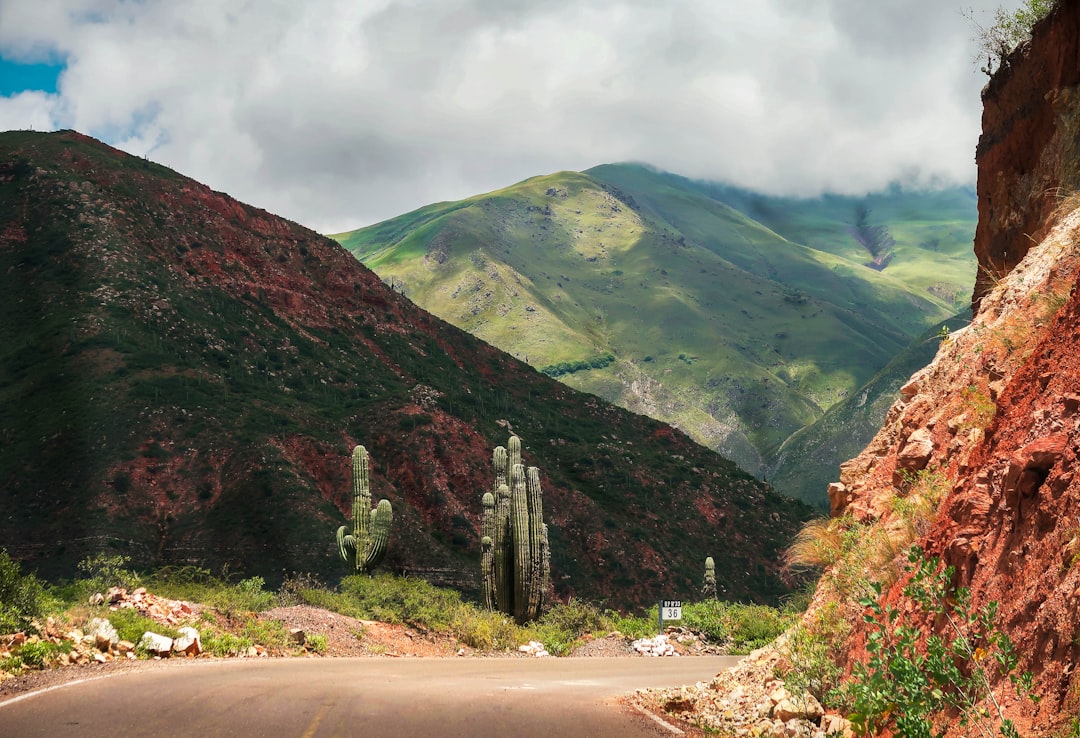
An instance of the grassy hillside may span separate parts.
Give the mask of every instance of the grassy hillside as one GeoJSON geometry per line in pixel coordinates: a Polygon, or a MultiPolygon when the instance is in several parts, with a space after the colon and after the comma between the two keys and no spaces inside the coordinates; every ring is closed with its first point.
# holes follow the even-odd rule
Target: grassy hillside
{"type": "Polygon", "coordinates": [[[855,394],[830,408],[821,418],[792,435],[775,456],[767,477],[769,482],[779,489],[806,489],[817,494],[802,496],[803,501],[828,511],[828,499],[824,493],[829,483],[839,480],[839,464],[858,455],[882,425],[889,409],[897,399],[899,390],[913,374],[932,360],[940,345],[940,326],[955,330],[970,322],[970,311],[935,326],[913,342],[855,394]]]}
{"type": "MultiPolygon", "coordinates": [[[[607,165],[581,173],[565,172],[534,178],[502,190],[458,202],[433,205],[374,226],[333,236],[384,279],[426,309],[574,387],[674,424],[757,475],[768,472],[785,440],[855,393],[924,330],[956,313],[969,298],[964,286],[971,283],[970,233],[974,227],[974,201],[958,190],[935,195],[894,193],[857,200],[849,198],[796,201],[762,198],[633,165],[607,165]],[[879,265],[858,238],[880,254],[879,265]]],[[[785,481],[785,493],[823,499],[824,489],[807,489],[785,481]]]]}
{"type": "Polygon", "coordinates": [[[807,513],[669,426],[582,395],[416,307],[390,289],[334,242],[144,160],[129,156],[78,134],[0,133],[0,371],[0,540],[11,555],[46,577],[69,576],[82,558],[100,552],[128,555],[137,567],[190,564],[279,580],[286,571],[312,572],[330,580],[343,571],[332,532],[350,515],[349,453],[360,442],[372,453],[372,496],[392,501],[395,519],[386,566],[471,591],[478,579],[480,498],[491,483],[491,450],[513,431],[523,439],[525,462],[541,468],[557,596],[582,595],[623,607],[696,592],[705,556],[712,555],[730,597],[773,600],[785,591],[776,557],[807,513]]]}

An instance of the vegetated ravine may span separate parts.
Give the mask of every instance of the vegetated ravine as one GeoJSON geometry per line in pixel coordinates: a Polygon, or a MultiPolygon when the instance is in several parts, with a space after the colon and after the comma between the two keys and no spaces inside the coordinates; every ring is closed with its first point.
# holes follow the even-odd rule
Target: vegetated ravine
{"type": "Polygon", "coordinates": [[[860,396],[869,381],[896,389],[900,376],[875,376],[914,342],[924,364],[934,351],[922,334],[967,308],[975,265],[971,247],[977,209],[971,189],[918,192],[896,188],[860,197],[827,196],[811,199],[771,197],[714,183],[695,181],[640,165],[620,164],[536,177],[497,191],[456,202],[435,204],[335,238],[387,281],[426,309],[578,388],[675,425],[789,495],[824,505],[826,484],[840,462],[866,444],[888,404],[872,403],[870,425],[845,413],[844,402],[860,396]],[[784,448],[797,432],[814,453],[784,448]],[[811,430],[830,409],[836,409],[824,426],[811,430]]]}

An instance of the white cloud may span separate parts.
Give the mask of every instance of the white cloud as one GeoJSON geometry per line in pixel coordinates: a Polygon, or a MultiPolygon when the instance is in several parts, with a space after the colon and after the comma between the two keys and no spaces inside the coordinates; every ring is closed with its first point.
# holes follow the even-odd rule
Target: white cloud
{"type": "Polygon", "coordinates": [[[722,0],[547,0],[142,0],[4,0],[0,8],[0,53],[10,56],[53,53],[69,60],[56,96],[28,93],[0,100],[0,128],[72,127],[149,157],[247,201],[326,231],[356,227],[421,205],[490,190],[532,175],[622,160],[644,161],[690,176],[715,178],[770,192],[813,194],[824,189],[852,192],[881,187],[893,180],[972,182],[982,80],[971,64],[970,31],[960,13],[936,0],[761,0],[751,3],[722,0]]]}
{"type": "Polygon", "coordinates": [[[26,130],[49,131],[56,127],[54,123],[58,116],[59,99],[56,95],[52,95],[39,91],[28,91],[10,96],[0,96],[0,131],[17,129],[26,130]]]}

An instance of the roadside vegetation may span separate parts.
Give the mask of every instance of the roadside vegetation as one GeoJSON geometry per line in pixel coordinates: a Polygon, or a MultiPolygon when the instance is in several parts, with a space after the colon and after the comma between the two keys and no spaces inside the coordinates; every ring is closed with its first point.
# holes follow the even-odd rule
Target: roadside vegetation
{"type": "MultiPolygon", "coordinates": [[[[275,655],[326,654],[328,649],[326,634],[308,633],[303,644],[294,642],[283,623],[261,614],[276,607],[308,605],[354,618],[403,625],[456,640],[462,647],[492,653],[514,651],[522,645],[538,641],[552,656],[564,656],[589,640],[618,634],[628,640],[655,636],[658,626],[656,606],[643,613],[626,614],[578,599],[552,605],[537,621],[520,626],[507,614],[489,611],[465,599],[455,590],[436,587],[422,580],[383,573],[347,576],[336,586],[329,586],[306,574],[287,578],[277,591],[268,591],[261,577],[239,579],[191,566],[162,568],[146,574],[131,572],[124,557],[98,556],[81,562],[77,579],[49,584],[21,571],[18,563],[0,550],[0,670],[9,674],[66,663],[73,644],[49,640],[48,633],[88,632],[95,618],[107,619],[122,640],[136,645],[133,657],[148,658],[153,654],[138,643],[147,630],[174,639],[183,626],[192,626],[200,632],[203,653],[223,658],[265,651],[275,655]],[[194,604],[187,622],[167,624],[129,608],[113,609],[96,595],[113,587],[143,588],[157,597],[194,604]],[[26,639],[1,635],[23,633],[26,639]]],[[[665,621],[665,625],[680,626],[699,642],[729,653],[744,653],[768,643],[793,624],[797,615],[793,610],[712,600],[684,605],[682,621],[665,621]]]]}
{"type": "Polygon", "coordinates": [[[790,689],[811,694],[827,708],[850,718],[855,735],[876,735],[883,731],[919,738],[938,735],[943,716],[984,736],[1019,736],[1014,725],[1004,715],[996,688],[1005,683],[1016,699],[1037,701],[1030,673],[1019,671],[1019,659],[1011,640],[999,627],[996,601],[975,609],[969,591],[953,584],[955,571],[914,544],[925,533],[951,483],[940,470],[905,472],[889,503],[890,514],[876,524],[863,523],[850,516],[808,522],[787,552],[788,565],[822,571],[818,587],[820,606],[788,632],[781,645],[784,655],[780,674],[790,689]],[[851,661],[849,638],[860,619],[866,634],[866,659],[851,661]],[[882,595],[899,582],[911,606],[901,609],[882,595]]]}

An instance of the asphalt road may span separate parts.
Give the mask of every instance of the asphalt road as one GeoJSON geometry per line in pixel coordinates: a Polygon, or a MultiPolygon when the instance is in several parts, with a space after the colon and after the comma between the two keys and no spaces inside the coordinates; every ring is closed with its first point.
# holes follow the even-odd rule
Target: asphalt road
{"type": "Polygon", "coordinates": [[[77,736],[81,738],[171,738],[179,736],[257,738],[366,738],[498,736],[517,738],[628,738],[670,736],[670,732],[645,717],[618,704],[617,697],[638,688],[689,684],[707,679],[736,662],[733,657],[688,657],[684,658],[482,659],[277,659],[193,663],[189,668],[150,669],[85,681],[22,696],[0,704],[0,736],[18,738],[77,736]]]}

